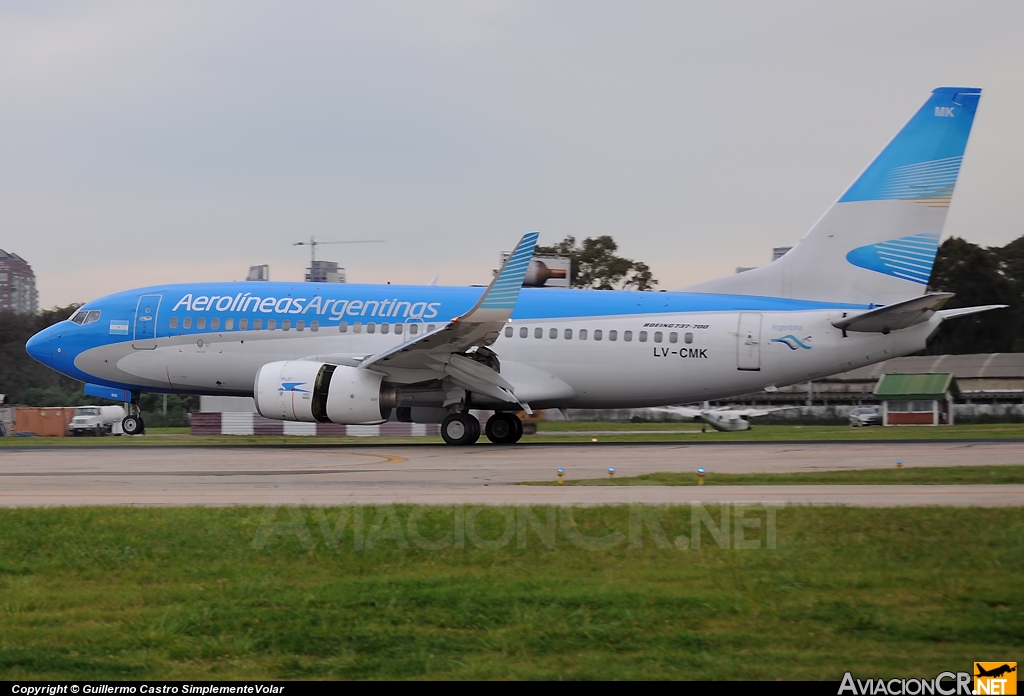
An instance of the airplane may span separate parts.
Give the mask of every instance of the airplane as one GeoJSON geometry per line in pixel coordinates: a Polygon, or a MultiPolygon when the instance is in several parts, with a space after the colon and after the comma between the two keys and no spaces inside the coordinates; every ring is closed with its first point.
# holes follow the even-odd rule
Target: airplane
{"type": "Polygon", "coordinates": [[[442,439],[453,446],[477,442],[482,428],[469,409],[494,410],[483,431],[491,442],[511,445],[523,435],[518,412],[549,408],[632,408],[715,400],[815,379],[921,350],[943,321],[1005,305],[941,309],[952,294],[927,291],[927,284],[981,93],[977,88],[936,88],[919,111],[792,250],[767,266],[671,292],[648,292],[522,287],[539,234],[525,234],[487,288],[266,282],[231,282],[160,285],[118,293],[84,304],[70,318],[32,336],[25,348],[35,359],[85,384],[86,394],[124,401],[130,409],[122,425],[128,435],[145,432],[137,403],[141,391],[254,397],[259,414],[277,420],[363,424],[397,421],[441,424],[442,439]]]}
{"type": "Polygon", "coordinates": [[[992,677],[997,678],[1009,673],[1017,671],[1016,666],[1012,667],[1008,664],[1004,664],[990,670],[986,670],[976,663],[976,667],[979,672],[973,676],[980,677],[992,677]]]}
{"type": "Polygon", "coordinates": [[[763,416],[776,411],[798,408],[797,406],[792,406],[738,409],[730,407],[719,407],[712,409],[706,401],[702,408],[683,406],[664,407],[657,410],[675,414],[690,418],[700,419],[702,423],[709,425],[716,430],[722,432],[736,432],[750,430],[752,426],[748,419],[763,416]]]}

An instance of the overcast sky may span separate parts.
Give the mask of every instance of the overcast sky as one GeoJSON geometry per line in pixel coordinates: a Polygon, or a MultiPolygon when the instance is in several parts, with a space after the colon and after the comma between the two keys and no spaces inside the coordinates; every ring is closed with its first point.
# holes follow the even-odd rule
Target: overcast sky
{"type": "Polygon", "coordinates": [[[1020,2],[573,2],[335,2],[7,2],[0,7],[0,247],[24,256],[36,270],[41,306],[63,305],[142,285],[169,282],[242,279],[252,264],[269,263],[273,280],[300,280],[309,252],[290,244],[313,234],[323,240],[381,238],[385,245],[323,247],[318,254],[346,265],[351,282],[425,283],[438,273],[443,284],[481,283],[523,232],[539,229],[542,244],[573,236],[613,235],[623,254],[649,263],[663,288],[675,288],[769,261],[771,246],[794,244],[939,85],[976,86],[985,89],[945,231],[983,245],[1003,245],[1024,233],[1024,208],[1019,201],[1024,169],[1024,3],[1020,2]]]}

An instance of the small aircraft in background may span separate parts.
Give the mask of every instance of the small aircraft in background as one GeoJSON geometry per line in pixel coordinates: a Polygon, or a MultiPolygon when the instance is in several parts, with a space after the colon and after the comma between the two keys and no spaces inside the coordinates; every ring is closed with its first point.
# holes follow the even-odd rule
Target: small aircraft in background
{"type": "MultiPolygon", "coordinates": [[[[724,432],[732,432],[745,431],[751,428],[750,418],[763,416],[776,411],[791,409],[798,406],[736,409],[731,407],[724,407],[710,408],[708,402],[704,402],[703,407],[699,408],[684,406],[661,407],[655,410],[676,414],[686,417],[698,419],[705,425],[709,425],[716,430],[724,432]]],[[[706,430],[702,426],[702,431],[706,430]]]]}

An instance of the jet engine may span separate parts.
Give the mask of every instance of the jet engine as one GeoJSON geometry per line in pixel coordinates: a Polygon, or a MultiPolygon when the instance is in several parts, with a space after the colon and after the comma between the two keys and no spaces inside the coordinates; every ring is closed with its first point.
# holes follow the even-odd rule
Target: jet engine
{"type": "Polygon", "coordinates": [[[263,416],[270,419],[309,422],[330,422],[349,425],[375,423],[387,420],[397,401],[397,388],[383,383],[383,375],[368,370],[310,361],[281,361],[264,364],[255,378],[254,395],[257,411],[263,416]]]}

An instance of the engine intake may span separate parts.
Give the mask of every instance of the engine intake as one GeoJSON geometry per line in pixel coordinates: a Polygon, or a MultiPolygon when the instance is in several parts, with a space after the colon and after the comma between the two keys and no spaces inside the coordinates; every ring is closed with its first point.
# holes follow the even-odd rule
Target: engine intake
{"type": "Polygon", "coordinates": [[[257,410],[262,416],[270,419],[306,422],[330,422],[349,425],[378,423],[387,420],[397,401],[397,387],[383,383],[383,375],[358,368],[308,361],[279,361],[263,365],[257,373],[254,386],[254,398],[257,410]]]}

